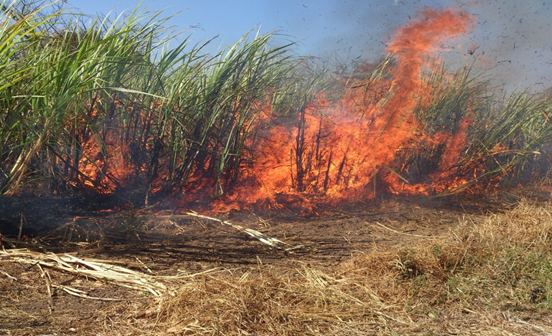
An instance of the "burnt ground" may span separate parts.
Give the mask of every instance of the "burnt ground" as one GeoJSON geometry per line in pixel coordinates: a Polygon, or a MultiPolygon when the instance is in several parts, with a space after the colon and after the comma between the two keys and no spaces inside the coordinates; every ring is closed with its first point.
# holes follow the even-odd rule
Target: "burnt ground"
{"type": "MultiPolygon", "coordinates": [[[[75,199],[18,197],[0,199],[0,230],[5,248],[26,248],[40,252],[68,253],[83,258],[101,259],[141,272],[160,275],[191,274],[217,268],[232,270],[254,268],[260,263],[291,269],[305,263],[321,268],[330,268],[356,255],[399,246],[407,246],[444,235],[464,216],[478,216],[506,210],[516,202],[516,195],[507,193],[485,198],[471,197],[433,199],[389,197],[376,202],[329,210],[318,216],[304,217],[283,209],[275,211],[235,212],[217,216],[237,224],[260,231],[269,236],[280,239],[297,248],[287,252],[270,247],[239,231],[216,222],[183,215],[176,211],[151,209],[147,210],[95,211],[102,208],[102,204],[87,204],[75,199]]],[[[108,330],[127,317],[130,307],[146,306],[154,300],[150,294],[100,281],[34,266],[0,259],[0,335],[42,335],[99,334],[98,330],[108,330]],[[84,289],[89,297],[117,299],[121,301],[106,301],[82,298],[58,290],[48,293],[48,283],[69,285],[73,288],[84,289]]],[[[139,335],[139,330],[127,333],[139,335]]]]}

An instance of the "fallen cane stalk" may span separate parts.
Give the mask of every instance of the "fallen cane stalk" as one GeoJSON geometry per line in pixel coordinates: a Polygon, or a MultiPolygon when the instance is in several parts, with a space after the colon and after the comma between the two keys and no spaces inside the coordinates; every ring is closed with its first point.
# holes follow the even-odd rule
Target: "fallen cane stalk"
{"type": "Polygon", "coordinates": [[[186,215],[209,220],[217,222],[223,225],[229,226],[235,229],[245,233],[267,245],[274,247],[278,249],[284,249],[277,244],[288,246],[289,247],[283,250],[288,251],[297,249],[303,246],[293,246],[278,239],[270,237],[258,231],[240,226],[232,223],[228,221],[224,221],[217,218],[211,217],[193,212],[187,212],[186,215]]]}
{"type": "Polygon", "coordinates": [[[156,216],[156,218],[167,218],[172,221],[173,219],[182,218],[191,218],[189,217],[205,219],[212,221],[217,222],[223,225],[229,226],[239,231],[243,232],[269,246],[289,252],[295,250],[300,249],[304,247],[303,245],[297,245],[293,246],[276,238],[270,237],[258,231],[235,224],[228,221],[224,221],[220,219],[196,213],[197,212],[188,212],[181,214],[176,214],[156,216]],[[287,246],[285,249],[277,244],[287,246]]]}
{"type": "MultiPolygon", "coordinates": [[[[220,270],[219,268],[208,270],[195,274],[181,274],[174,276],[156,276],[139,272],[119,266],[110,264],[107,261],[95,259],[81,259],[68,254],[61,256],[51,253],[46,253],[36,252],[25,249],[14,249],[10,250],[0,250],[0,260],[36,265],[42,271],[42,276],[45,280],[49,288],[53,285],[48,273],[44,271],[42,267],[47,267],[56,269],[60,271],[101,281],[114,284],[119,286],[150,293],[155,296],[159,296],[165,293],[173,294],[164,282],[179,282],[186,279],[220,270]]],[[[117,299],[104,299],[87,296],[85,293],[63,285],[55,286],[70,294],[97,300],[106,300],[111,301],[117,299]]],[[[51,298],[51,289],[49,293],[51,298]]]]}
{"type": "Polygon", "coordinates": [[[49,313],[52,314],[53,305],[53,301],[51,289],[51,281],[50,277],[48,273],[44,271],[39,262],[35,265],[40,269],[41,273],[41,277],[45,280],[47,292],[48,294],[48,305],[49,313]]]}
{"type": "Polygon", "coordinates": [[[93,297],[88,295],[83,291],[73,288],[65,286],[59,285],[55,288],[62,290],[67,293],[71,295],[79,297],[93,300],[106,301],[122,301],[121,299],[111,298],[93,297]]]}
{"type": "Polygon", "coordinates": [[[15,281],[19,281],[18,280],[17,278],[12,276],[6,272],[1,270],[0,269],[0,274],[2,274],[11,279],[15,281]]]}

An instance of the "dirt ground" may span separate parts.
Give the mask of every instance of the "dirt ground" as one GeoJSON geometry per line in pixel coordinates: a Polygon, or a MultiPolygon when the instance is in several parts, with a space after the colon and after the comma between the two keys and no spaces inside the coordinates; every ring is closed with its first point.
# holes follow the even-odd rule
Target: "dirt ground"
{"type": "MultiPolygon", "coordinates": [[[[108,211],[100,204],[84,204],[75,199],[19,197],[2,199],[0,203],[0,233],[4,236],[2,244],[5,248],[26,248],[40,252],[67,253],[77,257],[101,259],[142,273],[160,275],[192,274],[215,269],[235,270],[254,269],[260,264],[269,265],[285,271],[306,264],[322,269],[331,268],[356,255],[414,244],[422,240],[430,240],[445,234],[464,216],[475,217],[506,210],[515,202],[516,196],[508,194],[484,198],[468,197],[433,199],[389,197],[370,204],[361,204],[328,211],[318,216],[303,217],[286,210],[235,212],[218,217],[282,240],[292,247],[287,251],[273,248],[235,229],[213,221],[183,215],[176,211],[154,209],[135,211],[108,211]]],[[[140,319],[139,309],[152,304],[156,299],[153,295],[103,281],[65,273],[57,270],[0,258],[0,335],[85,335],[110,334],[105,330],[114,330],[113,334],[132,334],[141,335],[143,331],[126,328],[124,333],[117,331],[117,325],[140,319]],[[55,283],[83,290],[89,298],[84,298],[56,289],[55,283]]]]}

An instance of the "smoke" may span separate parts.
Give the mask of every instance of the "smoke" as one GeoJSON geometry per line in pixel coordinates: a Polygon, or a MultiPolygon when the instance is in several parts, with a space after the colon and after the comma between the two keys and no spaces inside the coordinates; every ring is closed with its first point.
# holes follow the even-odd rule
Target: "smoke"
{"type": "Polygon", "coordinates": [[[552,74],[551,62],[552,56],[552,42],[550,38],[552,7],[550,2],[544,1],[492,1],[466,8],[480,20],[471,39],[478,47],[474,56],[479,58],[481,67],[489,71],[498,83],[505,85],[508,90],[532,86],[534,90],[541,90],[551,86],[552,74]]]}
{"type": "MultiPolygon", "coordinates": [[[[282,32],[288,34],[302,42],[300,53],[306,55],[325,56],[332,55],[346,63],[359,58],[373,63],[384,54],[394,32],[416,19],[420,13],[429,8],[438,10],[448,8],[465,11],[474,16],[476,23],[472,32],[446,46],[447,52],[442,54],[449,66],[455,69],[475,61],[475,67],[484,70],[485,74],[493,78],[495,84],[505,86],[508,91],[532,86],[534,90],[541,90],[552,86],[552,42],[549,37],[552,23],[552,4],[548,1],[518,1],[514,0],[472,1],[398,0],[376,1],[344,0],[331,2],[327,6],[313,0],[302,0],[286,3],[287,18],[281,25],[282,32]]],[[[284,10],[274,3],[266,9],[278,16],[284,10]]]]}

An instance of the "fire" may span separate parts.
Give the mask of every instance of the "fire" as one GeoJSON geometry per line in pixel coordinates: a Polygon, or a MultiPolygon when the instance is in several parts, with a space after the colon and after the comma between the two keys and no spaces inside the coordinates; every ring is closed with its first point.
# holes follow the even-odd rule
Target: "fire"
{"type": "MultiPolygon", "coordinates": [[[[100,132],[93,135],[89,134],[83,145],[83,151],[84,155],[79,159],[78,164],[80,174],[77,180],[81,186],[92,189],[100,193],[107,194],[112,194],[122,185],[126,184],[131,178],[134,170],[143,170],[143,167],[138,167],[134,164],[133,155],[136,155],[132,149],[132,141],[123,138],[124,132],[124,126],[113,120],[104,122],[104,129],[100,132]]],[[[125,109],[132,109],[132,106],[126,106],[121,100],[116,99],[114,105],[116,108],[125,109]]],[[[91,117],[94,117],[98,114],[96,109],[91,109],[91,117]]]]}
{"type": "MultiPolygon", "coordinates": [[[[423,70],[436,66],[433,57],[441,48],[446,39],[468,32],[473,26],[473,18],[464,11],[424,9],[416,20],[397,30],[387,50],[393,56],[394,64],[387,75],[369,83],[358,79],[358,85],[348,85],[339,102],[331,101],[322,93],[303,107],[297,119],[279,118],[265,105],[256,122],[257,136],[246,141],[251,156],[241,164],[238,179],[214,201],[210,200],[210,206],[217,211],[258,207],[295,207],[312,213],[319,204],[334,204],[372,199],[380,192],[420,194],[444,190],[452,185],[438,184],[447,179],[454,187],[463,184],[465,180],[455,180],[446,174],[460,160],[472,118],[464,118],[454,132],[427,133],[416,118],[415,109],[424,105],[431,90],[423,81],[423,70]],[[432,173],[422,181],[408,181],[408,165],[401,161],[407,153],[415,152],[421,147],[441,148],[444,152],[432,173]]],[[[101,182],[107,190],[114,190],[113,181],[127,178],[132,167],[124,162],[130,148],[117,141],[115,132],[105,143],[110,146],[118,144],[119,154],[111,157],[109,161],[101,158],[101,149],[97,141],[91,139],[81,164],[87,168],[82,173],[87,177],[83,183],[101,182]]],[[[200,176],[191,176],[183,191],[188,200],[202,198],[212,181],[202,180],[200,176]]],[[[158,179],[152,183],[152,190],[158,190],[163,183],[158,179]]],[[[159,172],[167,170],[160,166],[159,172]]]]}
{"type": "Polygon", "coordinates": [[[120,183],[118,181],[123,181],[129,176],[129,171],[127,168],[127,162],[125,159],[125,155],[128,150],[126,146],[122,147],[118,145],[118,141],[113,139],[113,135],[109,135],[103,143],[107,150],[102,150],[103,145],[96,138],[92,137],[87,142],[84,147],[85,156],[80,159],[79,164],[81,168],[82,175],[80,177],[80,181],[85,187],[92,188],[102,193],[110,194],[114,192],[120,183]],[[110,153],[109,158],[103,153],[110,153]]]}
{"type": "Polygon", "coordinates": [[[258,157],[250,171],[256,183],[236,189],[233,194],[219,202],[218,210],[247,207],[262,202],[277,206],[283,203],[287,206],[312,207],[317,203],[332,204],[344,201],[371,199],[378,193],[378,184],[383,184],[388,191],[398,193],[429,193],[427,183],[409,185],[399,174],[400,167],[393,169],[394,161],[402,151],[416,143],[431,143],[435,146],[444,145],[446,149],[436,173],[431,176],[431,181],[437,180],[459,160],[471,121],[470,117],[463,121],[453,135],[443,133],[431,135],[426,135],[414,116],[414,109],[425,99],[419,95],[429,91],[422,82],[422,70],[433,65],[430,58],[447,38],[468,32],[474,24],[471,18],[466,12],[449,10],[437,11],[426,8],[417,20],[398,30],[388,48],[397,62],[391,73],[391,79],[381,79],[370,88],[376,97],[378,92],[393,92],[390,96],[366,101],[364,88],[348,88],[339,104],[331,105],[322,94],[308,105],[303,114],[291,125],[275,125],[263,135],[264,142],[256,144],[255,152],[258,157]]]}

